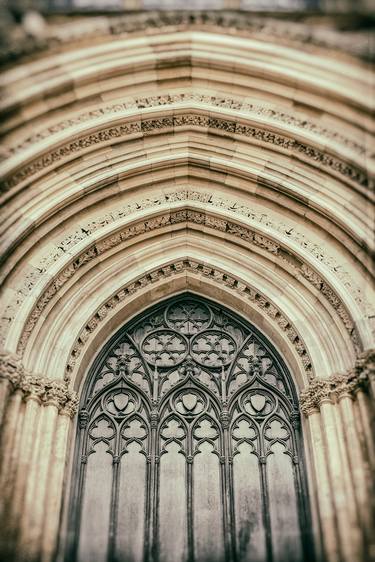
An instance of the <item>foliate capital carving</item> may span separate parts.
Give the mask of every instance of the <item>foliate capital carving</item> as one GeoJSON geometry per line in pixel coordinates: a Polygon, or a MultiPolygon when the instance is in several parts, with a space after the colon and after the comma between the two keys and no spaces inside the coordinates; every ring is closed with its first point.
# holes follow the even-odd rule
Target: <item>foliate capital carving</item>
{"type": "Polygon", "coordinates": [[[66,385],[62,380],[50,381],[45,380],[45,386],[44,401],[45,405],[53,405],[60,409],[65,405],[67,398],[67,390],[66,385]]]}
{"type": "Polygon", "coordinates": [[[367,389],[372,377],[375,377],[375,350],[369,350],[361,355],[357,360],[353,369],[344,374],[335,374],[326,379],[315,379],[309,385],[301,394],[300,399],[300,410],[307,416],[319,410],[321,405],[324,401],[337,402],[346,397],[353,398],[358,389],[367,389]]]}
{"type": "Polygon", "coordinates": [[[341,398],[348,397],[352,397],[355,389],[356,384],[350,377],[349,373],[345,375],[333,375],[330,379],[331,392],[334,399],[340,400],[341,398]]]}
{"type": "Polygon", "coordinates": [[[314,379],[305,390],[301,392],[300,399],[300,408],[303,414],[308,416],[315,412],[319,411],[321,403],[325,400],[330,399],[330,383],[328,379],[314,379]]]}
{"type": "Polygon", "coordinates": [[[73,419],[74,416],[78,410],[79,400],[78,395],[75,391],[69,390],[68,390],[66,394],[66,398],[65,402],[60,411],[60,415],[66,415],[73,419]]]}
{"type": "Polygon", "coordinates": [[[45,385],[45,379],[37,375],[26,373],[22,378],[20,382],[20,387],[23,392],[25,401],[33,399],[42,402],[46,390],[45,385]]]}
{"type": "Polygon", "coordinates": [[[54,405],[58,409],[60,413],[73,417],[77,410],[78,402],[77,393],[69,388],[66,381],[58,380],[52,380],[48,378],[44,378],[34,374],[25,374],[21,380],[20,387],[24,394],[24,400],[34,399],[39,401],[44,405],[54,405]]]}
{"type": "Polygon", "coordinates": [[[17,355],[9,353],[0,353],[0,379],[4,379],[9,381],[13,386],[14,388],[18,388],[22,377],[24,373],[24,370],[20,359],[17,355]]]}
{"type": "Polygon", "coordinates": [[[35,400],[44,405],[54,405],[58,409],[60,413],[73,417],[77,410],[78,404],[78,400],[77,393],[68,387],[67,382],[62,380],[54,380],[43,377],[37,374],[27,372],[21,362],[20,358],[16,355],[8,353],[0,353],[0,379],[5,379],[10,381],[14,390],[22,391],[24,401],[35,400]]]}
{"type": "Polygon", "coordinates": [[[367,388],[368,384],[375,380],[375,349],[371,349],[364,352],[357,358],[353,372],[352,376],[356,378],[358,388],[367,388]]]}

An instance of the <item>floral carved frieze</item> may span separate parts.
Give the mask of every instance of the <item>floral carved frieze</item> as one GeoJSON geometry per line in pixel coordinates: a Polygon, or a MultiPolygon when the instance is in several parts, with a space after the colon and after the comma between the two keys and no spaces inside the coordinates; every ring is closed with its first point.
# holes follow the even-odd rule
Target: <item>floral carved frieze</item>
{"type": "Polygon", "coordinates": [[[301,392],[300,399],[300,403],[301,411],[307,416],[315,412],[319,411],[321,404],[327,401],[333,403],[344,397],[353,397],[358,390],[362,390],[367,391],[375,377],[375,349],[364,351],[356,360],[355,366],[345,374],[337,374],[325,379],[321,379],[315,378],[304,391],[301,392]]]}
{"type": "MultiPolygon", "coordinates": [[[[68,251],[72,250],[76,244],[87,239],[95,232],[108,225],[113,224],[130,215],[147,209],[158,208],[171,203],[203,203],[206,208],[217,208],[245,218],[262,227],[270,228],[281,234],[287,246],[290,240],[299,245],[304,251],[308,251],[314,259],[323,264],[339,279],[348,290],[364,314],[371,316],[375,311],[365,299],[362,288],[352,279],[341,263],[327,253],[327,248],[309,239],[305,235],[294,228],[288,223],[278,220],[266,213],[258,211],[243,204],[237,199],[231,199],[212,192],[207,192],[189,184],[177,191],[167,191],[168,185],[162,192],[158,191],[154,196],[129,202],[101,216],[86,222],[78,229],[59,240],[55,247],[54,251],[50,251],[39,261],[37,266],[30,271],[25,270],[23,285],[17,289],[17,301],[20,305],[25,297],[30,293],[37,282],[46,272],[49,266],[54,263],[68,251]]],[[[312,276],[311,280],[321,287],[319,277],[312,276]]],[[[13,318],[11,311],[12,305],[10,304],[7,309],[9,318],[13,318]]]]}
{"type": "Polygon", "coordinates": [[[176,93],[164,94],[146,97],[136,97],[123,102],[118,102],[114,104],[89,110],[52,124],[45,129],[33,133],[22,141],[15,145],[7,147],[8,155],[16,154],[57,133],[97,118],[114,115],[129,110],[175,105],[189,102],[227,109],[256,116],[302,129],[342,144],[357,154],[361,155],[365,154],[365,147],[361,144],[340,134],[337,130],[323,126],[305,117],[300,117],[286,112],[284,108],[279,110],[273,107],[247,102],[240,98],[234,98],[226,96],[218,97],[194,92],[176,93]]]}
{"type": "Polygon", "coordinates": [[[8,380],[11,384],[14,391],[17,390],[22,392],[23,398],[25,400],[33,399],[45,405],[52,405],[56,406],[61,414],[65,414],[73,417],[77,410],[78,406],[78,398],[77,393],[69,388],[66,381],[60,380],[54,380],[34,374],[28,373],[24,368],[19,356],[3,352],[0,356],[0,378],[8,380]]]}
{"type": "Polygon", "coordinates": [[[66,380],[69,381],[78,359],[83,349],[99,327],[102,321],[110,316],[118,305],[139,291],[152,284],[186,272],[209,279],[226,287],[252,302],[256,307],[262,310],[287,336],[299,356],[304,370],[308,378],[313,378],[313,371],[310,357],[305,345],[291,321],[282,313],[280,309],[257,290],[225,272],[194,260],[186,259],[153,270],[123,287],[98,309],[90,318],[79,334],[72,348],[66,367],[66,380]]]}
{"type": "Polygon", "coordinates": [[[81,136],[48,152],[6,177],[0,185],[1,191],[6,191],[44,170],[65,158],[69,158],[73,155],[77,155],[82,151],[98,144],[110,142],[132,135],[144,135],[153,134],[172,129],[176,130],[180,128],[193,127],[203,128],[214,133],[220,131],[220,133],[231,137],[236,136],[251,138],[257,141],[284,149],[291,153],[304,159],[312,164],[326,167],[330,171],[335,172],[361,186],[370,187],[369,178],[366,170],[350,164],[311,145],[301,142],[295,138],[279,134],[272,131],[237,121],[191,112],[185,114],[165,116],[139,121],[131,121],[103,128],[90,134],[81,136]]]}
{"type": "Polygon", "coordinates": [[[242,240],[246,243],[257,247],[283,262],[292,271],[296,274],[301,275],[318,290],[337,312],[352,340],[355,349],[359,349],[360,345],[358,336],[353,322],[346,308],[332,288],[308,265],[297,260],[297,265],[290,262],[290,254],[283,249],[281,245],[270,238],[259,233],[246,226],[234,222],[228,219],[211,215],[207,213],[185,208],[181,210],[172,211],[131,225],[97,242],[80,254],[74,257],[73,261],[51,281],[37,301],[27,320],[16,351],[22,355],[31,334],[43,311],[51,300],[66,283],[73,277],[77,270],[112,249],[137,236],[166,226],[187,223],[198,225],[203,225],[208,228],[242,240]]]}

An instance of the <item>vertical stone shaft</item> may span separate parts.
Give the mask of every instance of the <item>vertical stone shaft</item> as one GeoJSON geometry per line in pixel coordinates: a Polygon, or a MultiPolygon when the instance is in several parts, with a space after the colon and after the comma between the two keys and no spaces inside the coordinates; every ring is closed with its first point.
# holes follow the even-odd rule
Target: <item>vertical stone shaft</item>
{"type": "Polygon", "coordinates": [[[372,414],[371,410],[374,406],[370,402],[369,398],[362,389],[359,389],[356,394],[358,402],[359,411],[362,424],[364,438],[368,457],[371,466],[375,471],[375,444],[374,435],[372,429],[372,414]]]}
{"type": "Polygon", "coordinates": [[[3,506],[7,496],[11,495],[11,490],[14,483],[14,467],[12,463],[12,458],[15,452],[17,438],[19,439],[17,432],[21,430],[20,424],[22,413],[22,390],[17,390],[10,396],[6,415],[2,429],[1,438],[1,454],[0,481],[0,490],[2,491],[0,499],[1,506],[3,506]]]}
{"type": "Polygon", "coordinates": [[[18,520],[22,511],[26,484],[28,476],[35,443],[36,432],[38,424],[41,408],[41,402],[39,398],[34,395],[27,397],[22,431],[20,443],[20,447],[15,482],[15,490],[12,509],[12,518],[18,520]]]}
{"type": "Polygon", "coordinates": [[[0,428],[2,425],[2,423],[8,400],[11,390],[11,382],[6,378],[0,378],[0,428]]]}
{"type": "Polygon", "coordinates": [[[368,496],[369,489],[368,488],[364,460],[358,435],[355,420],[353,405],[353,400],[351,396],[347,394],[339,398],[339,404],[346,441],[347,451],[347,456],[349,461],[359,513],[360,521],[362,526],[369,530],[368,496]]]}
{"type": "Polygon", "coordinates": [[[355,502],[353,502],[352,484],[351,482],[348,464],[341,435],[336,411],[337,406],[332,403],[330,399],[323,399],[320,406],[325,440],[327,450],[328,464],[333,493],[334,501],[339,533],[342,557],[345,562],[363,561],[362,539],[357,517],[355,502]]]}
{"type": "Polygon", "coordinates": [[[42,533],[41,551],[42,555],[41,562],[52,562],[56,551],[59,526],[64,474],[65,469],[69,431],[71,426],[71,421],[68,414],[62,412],[57,419],[56,429],[50,462],[50,469],[48,478],[45,507],[44,519],[42,533]]]}
{"type": "Polygon", "coordinates": [[[316,489],[318,497],[319,512],[323,538],[323,544],[327,562],[339,562],[340,558],[338,535],[331,486],[327,464],[327,448],[324,442],[324,438],[321,425],[321,416],[319,410],[315,410],[309,415],[308,419],[311,436],[312,453],[316,479],[316,489]]]}
{"type": "Polygon", "coordinates": [[[1,440],[1,460],[0,485],[0,526],[1,530],[0,537],[0,560],[11,560],[13,545],[11,539],[11,535],[14,539],[15,528],[11,518],[15,491],[16,470],[19,463],[19,456],[24,414],[25,405],[22,401],[22,393],[19,389],[10,397],[8,407],[6,411],[6,418],[2,429],[1,440]]]}
{"type": "Polygon", "coordinates": [[[35,442],[32,460],[29,470],[25,493],[25,498],[21,522],[21,528],[19,544],[19,549],[22,560],[28,560],[32,561],[37,559],[40,552],[42,528],[45,506],[47,487],[48,473],[50,465],[51,453],[55,435],[56,420],[58,413],[58,409],[57,404],[49,403],[42,408],[35,442]]]}

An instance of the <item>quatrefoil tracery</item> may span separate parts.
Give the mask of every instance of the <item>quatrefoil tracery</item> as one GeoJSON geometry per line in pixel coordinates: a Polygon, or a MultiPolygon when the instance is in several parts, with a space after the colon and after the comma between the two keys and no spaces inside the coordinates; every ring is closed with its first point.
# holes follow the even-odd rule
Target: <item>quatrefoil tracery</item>
{"type": "Polygon", "coordinates": [[[208,327],[211,322],[211,313],[208,307],[202,303],[198,303],[191,301],[186,301],[179,303],[175,303],[169,306],[166,311],[166,321],[169,327],[182,333],[190,335],[195,334],[208,327]]]}
{"type": "Polygon", "coordinates": [[[229,364],[232,360],[236,352],[236,343],[232,337],[217,330],[208,330],[194,337],[191,343],[191,355],[199,364],[213,368],[220,368],[229,364]]]}
{"type": "Polygon", "coordinates": [[[165,367],[171,367],[180,364],[185,358],[188,352],[188,344],[184,336],[172,330],[157,330],[147,335],[144,339],[141,346],[142,352],[148,363],[154,366],[165,367]]]}

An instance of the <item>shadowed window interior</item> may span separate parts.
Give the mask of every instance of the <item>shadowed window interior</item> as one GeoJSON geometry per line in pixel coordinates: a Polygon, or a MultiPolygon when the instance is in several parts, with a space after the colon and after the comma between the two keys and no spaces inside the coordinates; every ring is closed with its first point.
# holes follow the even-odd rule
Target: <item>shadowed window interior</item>
{"type": "Polygon", "coordinates": [[[313,557],[309,536],[309,517],[305,484],[297,399],[291,378],[280,356],[254,327],[217,304],[187,293],[150,309],[120,330],[98,355],[85,384],[80,407],[70,519],[68,560],[80,562],[140,562],[146,560],[161,562],[217,562],[221,561],[276,562],[311,561],[313,557]]]}

